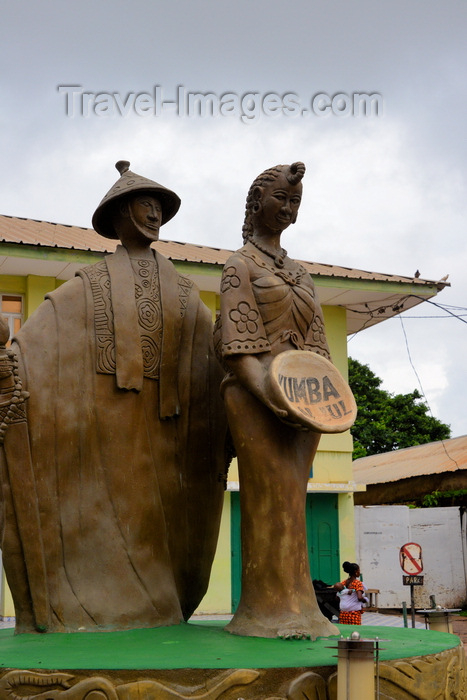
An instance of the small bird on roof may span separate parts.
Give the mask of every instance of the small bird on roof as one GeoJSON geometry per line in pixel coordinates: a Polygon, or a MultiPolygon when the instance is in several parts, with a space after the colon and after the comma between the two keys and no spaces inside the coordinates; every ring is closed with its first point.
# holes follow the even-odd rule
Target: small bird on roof
{"type": "Polygon", "coordinates": [[[414,274],[414,278],[419,278],[420,276],[420,271],[417,269],[414,274]]]}

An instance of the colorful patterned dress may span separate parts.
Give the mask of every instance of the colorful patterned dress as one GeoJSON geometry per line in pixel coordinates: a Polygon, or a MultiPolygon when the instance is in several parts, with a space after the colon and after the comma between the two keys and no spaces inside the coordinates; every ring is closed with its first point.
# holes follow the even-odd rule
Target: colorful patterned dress
{"type": "MultiPolygon", "coordinates": [[[[362,609],[362,601],[357,600],[356,605],[360,608],[354,610],[348,611],[341,610],[339,616],[338,622],[341,624],[356,625],[361,625],[362,609]]],[[[348,590],[360,591],[364,594],[365,588],[362,582],[357,579],[349,583],[347,579],[341,582],[348,590]]]]}

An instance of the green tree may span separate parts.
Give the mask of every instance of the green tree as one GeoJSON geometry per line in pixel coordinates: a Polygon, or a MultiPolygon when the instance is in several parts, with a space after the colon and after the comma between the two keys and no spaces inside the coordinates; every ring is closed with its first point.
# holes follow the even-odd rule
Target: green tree
{"type": "Polygon", "coordinates": [[[417,389],[408,394],[392,394],[380,388],[383,381],[367,366],[349,357],[349,384],[354,394],[358,409],[357,419],[351,431],[354,441],[353,459],[449,438],[451,434],[450,426],[429,415],[429,409],[417,389]]]}

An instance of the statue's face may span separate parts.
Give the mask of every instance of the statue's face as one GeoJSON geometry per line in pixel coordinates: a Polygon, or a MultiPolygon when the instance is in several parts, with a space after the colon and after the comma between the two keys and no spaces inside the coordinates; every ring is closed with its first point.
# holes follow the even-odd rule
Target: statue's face
{"type": "Polygon", "coordinates": [[[261,207],[259,215],[262,225],[273,232],[280,232],[286,229],[291,223],[295,223],[300,205],[302,193],[302,186],[301,182],[291,186],[284,174],[280,174],[275,180],[262,187],[260,198],[261,207]]]}
{"type": "Polygon", "coordinates": [[[157,241],[159,237],[159,231],[162,221],[162,209],[161,204],[158,198],[152,195],[147,194],[136,195],[129,200],[128,207],[131,219],[139,234],[140,234],[150,241],[157,241]]]}

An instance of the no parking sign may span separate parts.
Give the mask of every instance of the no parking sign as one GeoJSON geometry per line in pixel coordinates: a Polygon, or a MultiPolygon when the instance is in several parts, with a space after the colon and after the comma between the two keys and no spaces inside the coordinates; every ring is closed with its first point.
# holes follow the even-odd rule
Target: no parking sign
{"type": "Polygon", "coordinates": [[[423,570],[422,549],[420,545],[414,542],[410,542],[403,545],[400,550],[399,557],[401,567],[405,574],[410,575],[417,575],[421,574],[423,570]]]}
{"type": "Polygon", "coordinates": [[[402,546],[399,554],[400,564],[404,573],[403,580],[403,585],[423,585],[423,576],[420,575],[423,570],[422,549],[420,545],[411,541],[402,546]]]}
{"type": "Polygon", "coordinates": [[[400,565],[405,575],[403,575],[403,585],[410,585],[411,601],[411,606],[412,628],[415,628],[415,614],[414,591],[414,586],[419,585],[423,585],[424,578],[421,574],[423,570],[422,549],[420,545],[410,541],[402,546],[399,553],[400,565]]]}

